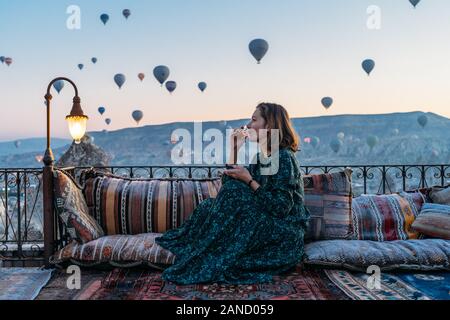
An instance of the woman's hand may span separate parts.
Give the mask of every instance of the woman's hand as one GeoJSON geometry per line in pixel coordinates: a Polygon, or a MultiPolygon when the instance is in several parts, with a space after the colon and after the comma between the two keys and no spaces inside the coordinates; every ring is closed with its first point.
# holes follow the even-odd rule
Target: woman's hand
{"type": "Polygon", "coordinates": [[[233,164],[237,163],[237,155],[240,149],[245,142],[248,136],[248,132],[246,128],[246,126],[242,126],[242,127],[238,129],[234,129],[231,135],[230,136],[230,142],[231,150],[228,163],[233,164]]]}
{"type": "Polygon", "coordinates": [[[231,165],[232,169],[227,169],[223,171],[223,174],[225,174],[231,177],[242,181],[246,183],[248,183],[252,178],[252,177],[248,170],[244,167],[239,166],[235,165],[231,165]]]}
{"type": "Polygon", "coordinates": [[[239,150],[241,146],[245,143],[245,139],[248,137],[248,133],[246,129],[244,127],[240,127],[242,128],[236,129],[235,128],[230,137],[231,141],[230,145],[231,145],[232,149],[233,147],[237,147],[237,150],[239,150]]]}

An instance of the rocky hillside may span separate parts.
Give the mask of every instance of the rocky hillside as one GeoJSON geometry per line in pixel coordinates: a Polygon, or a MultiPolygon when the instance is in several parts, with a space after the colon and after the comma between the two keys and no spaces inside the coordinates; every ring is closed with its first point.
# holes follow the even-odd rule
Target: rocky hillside
{"type": "MultiPolygon", "coordinates": [[[[295,128],[303,139],[310,138],[318,142],[315,146],[308,141],[302,143],[302,149],[298,156],[302,164],[315,165],[374,164],[425,164],[450,163],[450,119],[431,113],[427,113],[428,122],[425,128],[421,127],[416,119],[425,113],[419,112],[374,115],[345,115],[308,118],[293,118],[295,128]],[[374,146],[370,149],[367,139],[371,136],[376,136],[374,146]],[[333,141],[339,148],[333,151],[329,144],[333,141]],[[342,141],[337,144],[336,140],[342,141]]],[[[135,128],[129,128],[113,131],[89,132],[95,144],[105,150],[110,156],[112,165],[161,165],[170,164],[170,153],[173,146],[170,141],[170,137],[173,130],[183,128],[188,130],[193,134],[193,124],[188,122],[184,123],[177,122],[160,125],[152,125],[135,128]]],[[[41,165],[36,159],[36,155],[42,154],[45,147],[44,140],[42,146],[33,150],[15,147],[7,152],[0,153],[0,167],[37,167],[41,165]]],[[[247,123],[248,119],[203,123],[203,132],[210,128],[215,128],[225,132],[226,128],[235,127],[247,123]]],[[[54,152],[57,159],[68,149],[69,144],[62,146],[54,146],[54,152]]],[[[6,143],[13,147],[12,142],[0,143],[0,151],[6,143]]],[[[22,145],[26,144],[28,140],[22,140],[22,145]]],[[[205,146],[211,142],[205,142],[205,146]]]]}

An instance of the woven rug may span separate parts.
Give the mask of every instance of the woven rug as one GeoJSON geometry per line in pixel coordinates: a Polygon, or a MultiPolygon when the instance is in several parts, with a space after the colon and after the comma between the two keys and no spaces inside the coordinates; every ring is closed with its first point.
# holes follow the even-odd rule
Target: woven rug
{"type": "Polygon", "coordinates": [[[121,269],[115,269],[102,278],[93,279],[86,285],[72,298],[78,300],[108,300],[112,299],[131,300],[263,300],[348,300],[348,297],[329,281],[323,271],[308,271],[298,269],[285,275],[274,277],[273,283],[250,285],[235,285],[203,284],[179,286],[162,280],[160,271],[151,270],[121,269]]]}
{"type": "Polygon", "coordinates": [[[381,273],[380,283],[380,287],[370,289],[368,282],[369,274],[361,273],[353,273],[342,270],[324,270],[327,277],[349,297],[353,300],[450,300],[450,272],[430,272],[422,273],[418,272],[410,273],[381,273]]]}
{"type": "Polygon", "coordinates": [[[51,277],[52,273],[52,270],[42,270],[38,268],[0,268],[0,300],[34,300],[40,291],[47,283],[51,277]]]}

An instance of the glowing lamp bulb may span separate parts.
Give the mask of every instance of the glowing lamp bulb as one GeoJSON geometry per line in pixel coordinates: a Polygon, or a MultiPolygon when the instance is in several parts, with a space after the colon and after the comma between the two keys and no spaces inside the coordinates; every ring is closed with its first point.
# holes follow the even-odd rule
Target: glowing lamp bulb
{"type": "Polygon", "coordinates": [[[67,115],[66,119],[68,123],[70,133],[76,144],[80,143],[82,138],[85,134],[88,117],[83,115],[81,116],[67,115]]]}

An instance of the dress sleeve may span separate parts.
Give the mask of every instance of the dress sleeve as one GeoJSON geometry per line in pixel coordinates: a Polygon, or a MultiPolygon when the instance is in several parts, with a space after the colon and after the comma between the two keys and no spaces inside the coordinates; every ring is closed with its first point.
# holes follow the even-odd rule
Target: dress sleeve
{"type": "Polygon", "coordinates": [[[299,183],[298,170],[295,170],[295,163],[287,153],[284,153],[279,155],[279,165],[278,172],[271,176],[271,183],[267,183],[259,187],[255,191],[255,193],[257,200],[261,205],[269,214],[279,218],[283,218],[287,216],[294,205],[294,191],[299,183]]]}

